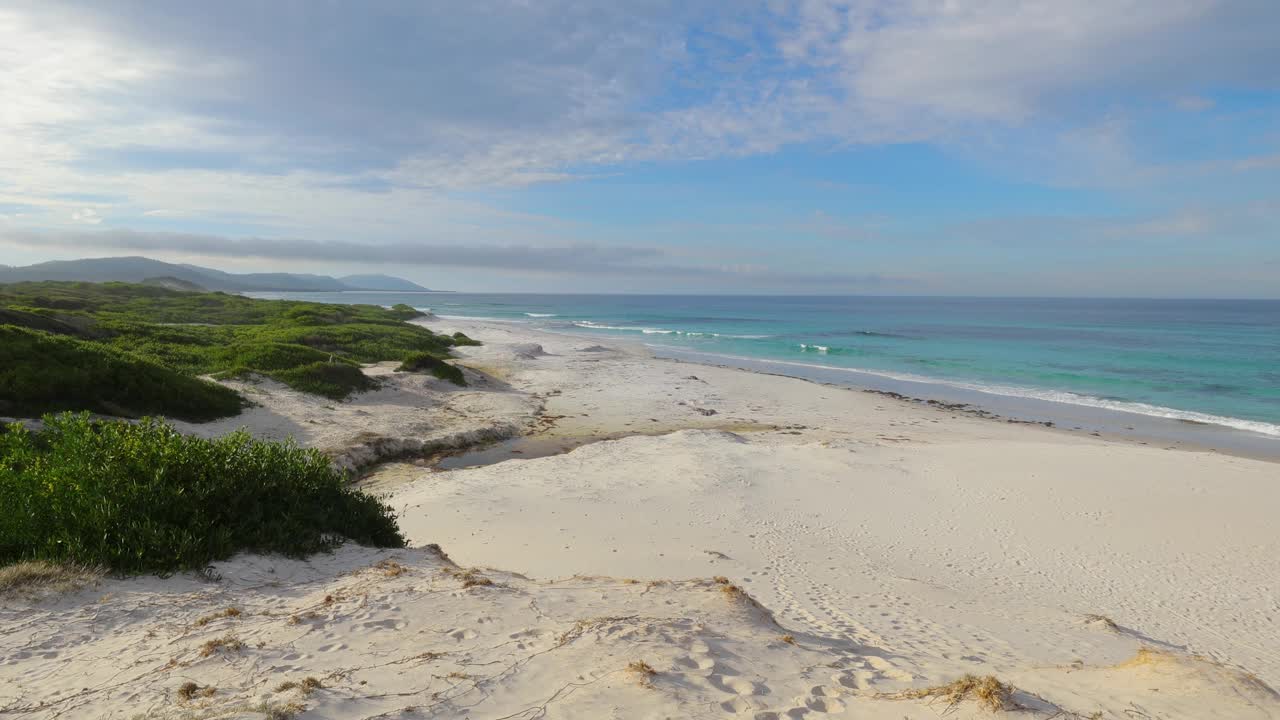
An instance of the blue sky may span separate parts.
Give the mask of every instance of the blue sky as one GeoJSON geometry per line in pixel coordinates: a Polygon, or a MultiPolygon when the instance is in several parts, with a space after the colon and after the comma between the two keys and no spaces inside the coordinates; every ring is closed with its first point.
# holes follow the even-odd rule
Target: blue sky
{"type": "Polygon", "coordinates": [[[457,290],[1278,297],[1280,288],[1280,4],[1270,0],[972,0],[823,0],[572,2],[244,2],[16,0],[0,13],[0,263],[16,265],[74,257],[137,254],[240,271],[385,272],[457,290]]]}

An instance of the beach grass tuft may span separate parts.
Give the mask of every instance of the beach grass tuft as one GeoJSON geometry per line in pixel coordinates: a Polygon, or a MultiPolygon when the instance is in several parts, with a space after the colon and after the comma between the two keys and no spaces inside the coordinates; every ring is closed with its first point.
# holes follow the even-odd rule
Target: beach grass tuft
{"type": "Polygon", "coordinates": [[[408,569],[400,563],[390,559],[383,559],[374,564],[373,568],[379,571],[387,577],[398,577],[408,572],[408,569]]]}
{"type": "Polygon", "coordinates": [[[236,618],[242,615],[242,610],[233,606],[204,616],[195,621],[194,626],[198,627],[202,627],[217,620],[225,618],[236,618]]]}
{"type": "Polygon", "coordinates": [[[211,686],[201,686],[194,682],[189,681],[181,685],[176,692],[180,699],[185,702],[189,702],[194,699],[211,697],[217,690],[211,686]]]}
{"type": "Polygon", "coordinates": [[[906,691],[894,695],[901,698],[939,700],[946,704],[946,712],[953,711],[956,707],[967,700],[972,700],[985,710],[996,712],[1014,708],[1013,695],[1015,688],[990,675],[981,677],[969,674],[947,684],[906,691]]]}
{"type": "Polygon", "coordinates": [[[298,690],[306,697],[318,689],[322,689],[324,686],[321,681],[314,677],[309,676],[300,681],[285,681],[276,687],[276,692],[285,692],[293,690],[298,690]]]}
{"type": "Polygon", "coordinates": [[[440,571],[445,575],[460,581],[464,589],[468,589],[474,587],[481,587],[494,586],[494,582],[474,568],[468,569],[463,569],[447,567],[440,571]]]}
{"type": "Polygon", "coordinates": [[[0,597],[25,593],[54,592],[70,592],[95,582],[102,577],[102,572],[95,568],[63,563],[54,563],[41,560],[34,561],[22,561],[0,567],[0,597]]]}
{"type": "Polygon", "coordinates": [[[653,687],[652,681],[659,674],[648,662],[641,660],[637,660],[629,663],[626,670],[633,675],[642,686],[649,688],[653,687]]]}
{"type": "Polygon", "coordinates": [[[226,652],[237,652],[241,651],[246,647],[244,642],[235,636],[230,634],[218,638],[212,639],[206,642],[201,646],[200,651],[201,657],[209,657],[215,654],[226,652]]]}

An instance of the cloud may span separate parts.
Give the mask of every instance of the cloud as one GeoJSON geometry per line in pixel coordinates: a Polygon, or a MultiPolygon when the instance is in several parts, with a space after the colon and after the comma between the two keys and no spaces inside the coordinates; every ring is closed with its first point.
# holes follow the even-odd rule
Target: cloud
{"type": "Polygon", "coordinates": [[[695,279],[727,284],[748,283],[799,286],[811,285],[848,288],[911,284],[911,278],[868,273],[778,271],[766,266],[732,265],[682,265],[665,262],[667,253],[661,249],[645,247],[615,247],[585,244],[539,247],[524,245],[439,245],[412,243],[374,245],[346,242],[321,242],[297,239],[231,238],[201,234],[112,230],[90,231],[0,231],[0,242],[31,248],[68,248],[111,252],[128,251],[179,255],[329,263],[351,263],[405,266],[477,268],[561,275],[598,274],[695,279]]]}
{"type": "Polygon", "coordinates": [[[93,208],[83,208],[72,211],[71,220],[77,223],[96,225],[101,223],[104,219],[93,208]]]}
{"type": "Polygon", "coordinates": [[[842,80],[852,107],[876,114],[915,111],[942,121],[971,120],[1023,121],[1039,115],[1066,115],[1126,96],[1135,101],[1209,85],[1275,89],[1278,78],[1256,62],[1280,60],[1280,48],[1269,38],[1280,8],[1268,1],[1219,2],[1215,0],[1140,0],[1061,2],[1053,0],[991,0],[976,4],[931,1],[850,3],[813,1],[798,3],[799,31],[787,43],[789,55],[806,64],[831,68],[842,80]]]}
{"type": "Polygon", "coordinates": [[[1267,1],[1159,0],[1060,3],[1053,0],[992,0],[982,3],[884,0],[735,3],[732,12],[709,0],[642,0],[617,4],[483,0],[440,8],[414,4],[191,2],[40,0],[0,11],[0,89],[12,102],[4,127],[48,159],[102,163],[115,168],[330,172],[431,189],[512,186],[570,179],[591,168],[643,160],[684,159],[772,152],[788,144],[946,140],[960,128],[983,122],[1016,125],[1040,117],[1094,121],[1096,104],[1127,104],[1174,95],[1180,104],[1207,102],[1194,91],[1207,86],[1276,89],[1280,50],[1268,30],[1280,22],[1280,6],[1267,1]],[[314,30],[341,26],[342,34],[314,30]]]}

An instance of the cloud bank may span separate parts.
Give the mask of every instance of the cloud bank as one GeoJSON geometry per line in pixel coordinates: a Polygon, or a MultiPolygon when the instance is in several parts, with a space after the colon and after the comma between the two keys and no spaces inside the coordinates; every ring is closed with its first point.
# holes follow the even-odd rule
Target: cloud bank
{"type": "Polygon", "coordinates": [[[821,272],[817,273],[782,272],[751,265],[700,266],[667,262],[667,253],[657,248],[584,245],[535,247],[520,245],[479,246],[475,245],[383,244],[313,241],[294,239],[228,238],[201,234],[108,230],[84,232],[68,231],[0,231],[0,243],[25,247],[68,248],[90,251],[125,251],[230,258],[255,258],[272,261],[375,264],[405,267],[456,267],[564,275],[581,274],[635,276],[701,280],[718,286],[743,284],[802,285],[851,290],[912,285],[912,278],[868,273],[821,272]]]}

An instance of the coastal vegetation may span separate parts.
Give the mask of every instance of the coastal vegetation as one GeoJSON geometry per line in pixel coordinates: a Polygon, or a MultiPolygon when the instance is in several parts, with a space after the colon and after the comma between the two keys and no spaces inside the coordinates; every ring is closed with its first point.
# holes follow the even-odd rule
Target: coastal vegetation
{"type": "Polygon", "coordinates": [[[462,373],[444,361],[454,346],[477,344],[463,334],[444,335],[405,321],[424,315],[410,306],[339,305],[283,300],[264,300],[223,293],[185,292],[155,285],[116,283],[43,282],[0,285],[0,415],[27,416],[70,409],[127,417],[155,414],[199,422],[238,413],[243,403],[233,391],[199,378],[267,376],[298,390],[338,400],[376,385],[358,367],[364,362],[407,361],[457,383],[462,373]]]}
{"type": "Polygon", "coordinates": [[[235,392],[223,386],[181,373],[104,343],[83,340],[10,325],[0,325],[0,415],[32,415],[60,409],[85,410],[107,415],[134,416],[161,414],[188,421],[205,421],[238,414],[244,402],[235,392]]]}
{"type": "Polygon", "coordinates": [[[148,419],[138,423],[92,420],[87,413],[46,415],[42,429],[34,432],[17,422],[0,427],[0,545],[0,564],[40,562],[87,567],[101,567],[118,572],[167,572],[198,569],[242,551],[300,556],[333,548],[345,539],[375,547],[400,547],[405,544],[389,505],[352,487],[323,454],[288,443],[256,441],[242,430],[214,440],[184,435],[160,420],[148,419]]]}
{"type": "Polygon", "coordinates": [[[396,370],[402,372],[427,372],[440,379],[448,381],[460,386],[466,386],[465,379],[460,369],[443,361],[438,357],[429,353],[420,352],[410,354],[396,370]]]}

